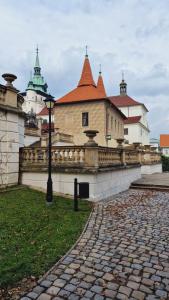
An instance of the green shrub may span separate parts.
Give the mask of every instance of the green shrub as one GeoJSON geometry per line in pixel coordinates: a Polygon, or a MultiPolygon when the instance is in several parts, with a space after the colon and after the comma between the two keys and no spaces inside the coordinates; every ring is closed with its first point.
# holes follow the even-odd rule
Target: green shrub
{"type": "Polygon", "coordinates": [[[162,155],[162,170],[165,171],[169,171],[169,157],[162,155]]]}

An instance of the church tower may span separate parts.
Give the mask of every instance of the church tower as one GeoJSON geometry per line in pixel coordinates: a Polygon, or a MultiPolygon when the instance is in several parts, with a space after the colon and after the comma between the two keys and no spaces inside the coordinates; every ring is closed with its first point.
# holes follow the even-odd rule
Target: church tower
{"type": "Polygon", "coordinates": [[[32,71],[31,74],[30,79],[27,86],[26,91],[27,92],[22,93],[23,96],[25,101],[24,102],[22,107],[24,112],[28,113],[29,112],[33,112],[34,114],[38,114],[44,107],[45,105],[43,100],[48,96],[47,92],[47,88],[48,88],[47,84],[44,80],[43,76],[41,74],[41,69],[39,59],[39,50],[37,46],[36,52],[36,56],[34,70],[33,77],[32,75],[32,71]]]}
{"type": "Polygon", "coordinates": [[[126,96],[127,94],[127,84],[124,79],[124,74],[122,71],[122,80],[120,84],[120,95],[122,96],[126,96]]]}

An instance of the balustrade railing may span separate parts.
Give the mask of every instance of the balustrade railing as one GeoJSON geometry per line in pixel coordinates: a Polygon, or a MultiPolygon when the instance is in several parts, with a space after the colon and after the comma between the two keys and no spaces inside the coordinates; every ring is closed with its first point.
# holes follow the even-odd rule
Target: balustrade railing
{"type": "MultiPolygon", "coordinates": [[[[161,161],[161,157],[160,153],[148,150],[142,150],[122,148],[97,147],[75,146],[52,146],[52,166],[65,167],[69,167],[100,168],[107,167],[128,165],[143,164],[150,164],[157,163],[161,161]]],[[[25,147],[20,149],[20,162],[21,168],[30,168],[34,167],[47,166],[48,158],[48,148],[44,147],[25,147]]]]}

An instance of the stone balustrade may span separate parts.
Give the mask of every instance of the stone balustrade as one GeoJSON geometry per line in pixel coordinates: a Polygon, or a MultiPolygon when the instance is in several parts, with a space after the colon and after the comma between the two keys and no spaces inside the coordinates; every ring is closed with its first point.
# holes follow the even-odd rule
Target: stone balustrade
{"type": "MultiPolygon", "coordinates": [[[[119,167],[125,166],[153,164],[161,162],[161,154],[153,151],[150,149],[142,149],[114,148],[96,146],[94,147],[85,146],[52,146],[52,165],[55,170],[55,167],[70,170],[70,168],[88,170],[103,168],[119,167]]],[[[25,147],[20,149],[20,162],[21,170],[28,170],[37,169],[45,171],[47,167],[48,157],[48,148],[44,147],[25,147]]]]}

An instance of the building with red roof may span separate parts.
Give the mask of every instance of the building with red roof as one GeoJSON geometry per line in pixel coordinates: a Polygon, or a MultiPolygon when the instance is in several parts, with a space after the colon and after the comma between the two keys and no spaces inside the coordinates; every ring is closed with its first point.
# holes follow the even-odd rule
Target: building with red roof
{"type": "Polygon", "coordinates": [[[86,53],[80,79],[76,88],[75,88],[62,97],[56,100],[54,115],[55,124],[55,128],[59,128],[61,132],[73,135],[74,142],[76,145],[80,145],[84,144],[87,140],[84,131],[89,129],[94,130],[100,131],[95,139],[98,144],[104,146],[116,146],[117,144],[116,139],[124,137],[124,121],[126,118],[119,108],[107,97],[101,72],[100,70],[97,85],[94,81],[91,68],[89,59],[86,53]]]}
{"type": "Polygon", "coordinates": [[[160,147],[163,154],[163,155],[168,156],[169,156],[169,134],[161,134],[160,137],[160,147]]]}
{"type": "Polygon", "coordinates": [[[134,99],[127,95],[127,84],[124,79],[125,78],[122,78],[122,82],[120,84],[120,95],[116,96],[110,96],[109,98],[113,104],[117,106],[123,113],[127,118],[124,122],[124,136],[126,140],[126,143],[132,144],[134,142],[138,142],[144,145],[150,144],[149,139],[149,132],[150,132],[147,120],[147,114],[148,110],[144,104],[134,99]]]}

